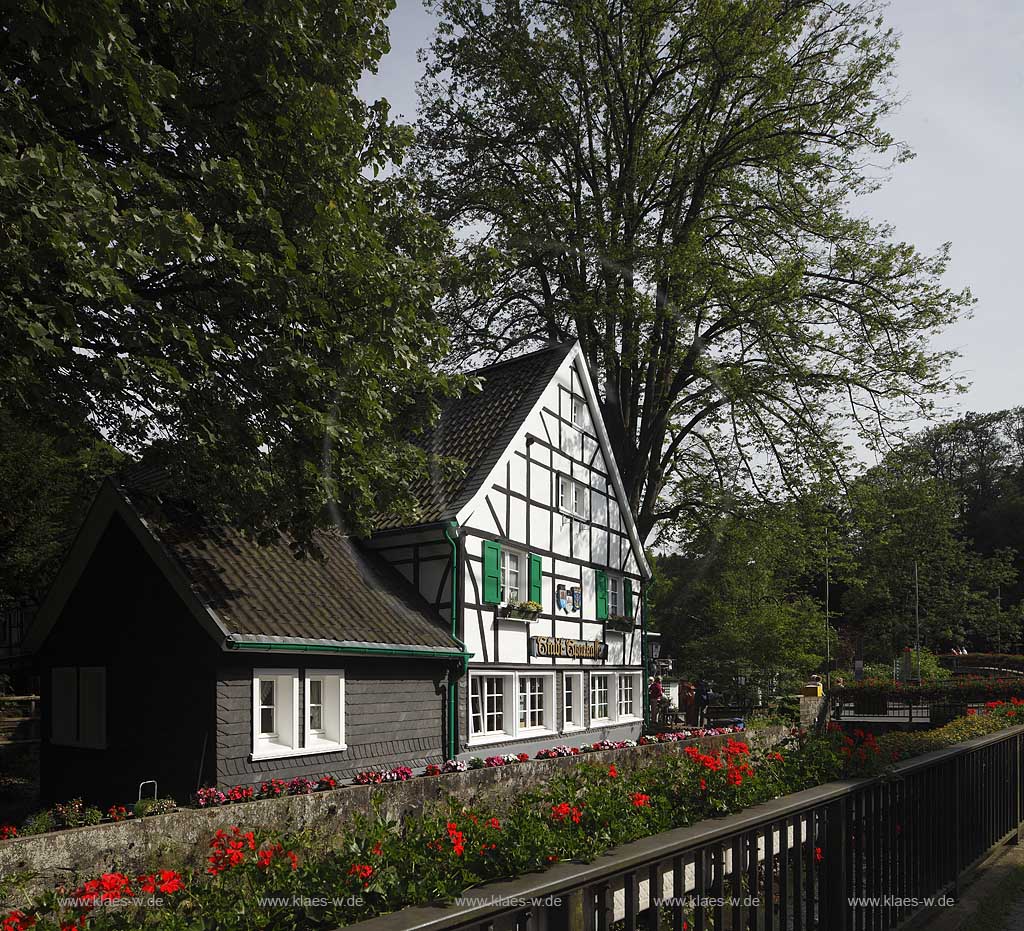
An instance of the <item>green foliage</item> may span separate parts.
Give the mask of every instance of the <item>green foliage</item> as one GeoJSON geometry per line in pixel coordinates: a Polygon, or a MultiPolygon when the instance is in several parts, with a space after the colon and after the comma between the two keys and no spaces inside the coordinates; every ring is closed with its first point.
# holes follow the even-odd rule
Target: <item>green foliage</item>
{"type": "Polygon", "coordinates": [[[81,798],[76,798],[67,802],[56,804],[52,810],[56,828],[71,828],[99,824],[103,817],[103,813],[98,808],[86,805],[81,798]]]}
{"type": "Polygon", "coordinates": [[[136,817],[144,817],[148,815],[157,815],[167,813],[174,810],[178,805],[173,798],[144,798],[138,801],[134,807],[134,813],[136,817]]]}
{"type": "Polygon", "coordinates": [[[824,660],[826,627],[822,606],[807,589],[819,558],[820,534],[814,523],[797,505],[752,505],[699,534],[688,549],[692,554],[657,557],[649,611],[654,627],[665,634],[668,652],[677,657],[678,668],[687,677],[713,680],[720,688],[742,676],[751,688],[757,686],[765,697],[790,692],[799,687],[824,660]]]}
{"type": "Polygon", "coordinates": [[[890,679],[868,680],[857,683],[847,682],[844,688],[835,690],[835,694],[842,700],[855,702],[913,701],[947,703],[973,703],[994,700],[1005,700],[1024,694],[1024,678],[1001,679],[978,677],[959,676],[954,678],[925,679],[919,684],[915,682],[894,682],[890,679]]]}
{"type": "Polygon", "coordinates": [[[45,833],[56,829],[57,825],[57,821],[54,814],[50,809],[31,814],[25,821],[19,830],[20,835],[29,835],[45,833]]]}
{"type": "Polygon", "coordinates": [[[468,275],[447,297],[446,312],[462,354],[498,354],[539,339],[578,336],[603,392],[602,410],[641,534],[706,515],[718,489],[746,484],[768,493],[773,477],[793,488],[810,475],[843,468],[847,427],[875,441],[889,436],[951,387],[946,354],[932,349],[931,336],[960,317],[972,300],[941,285],[949,248],[927,257],[850,209],[855,197],[877,185],[875,166],[911,157],[882,127],[895,105],[893,67],[897,43],[874,0],[623,5],[617,0],[488,4],[480,0],[435,0],[440,25],[427,54],[415,166],[434,214],[458,229],[468,275]]]}
{"type": "Polygon", "coordinates": [[[413,512],[409,481],[427,472],[428,460],[411,442],[453,383],[431,368],[445,354],[445,335],[431,312],[442,272],[443,234],[416,207],[409,182],[381,170],[402,154],[411,134],[390,121],[387,102],[362,103],[356,85],[387,49],[387,0],[351,5],[279,2],[229,8],[212,0],[172,0],[167,4],[83,0],[52,6],[27,3],[6,7],[0,95],[0,406],[55,425],[77,426],[85,419],[120,448],[173,466],[173,480],[211,516],[270,534],[280,526],[303,538],[333,504],[341,520],[358,529],[380,511],[413,512]]]}

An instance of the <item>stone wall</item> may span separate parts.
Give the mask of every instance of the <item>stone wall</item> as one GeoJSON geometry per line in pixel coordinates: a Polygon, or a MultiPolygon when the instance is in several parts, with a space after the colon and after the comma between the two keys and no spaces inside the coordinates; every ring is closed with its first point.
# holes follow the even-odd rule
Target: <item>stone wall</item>
{"type": "Polygon", "coordinates": [[[820,729],[824,728],[829,718],[829,705],[827,697],[801,696],[799,700],[800,726],[808,730],[820,729]]]}
{"type": "MultiPolygon", "coordinates": [[[[326,831],[342,831],[356,814],[370,811],[374,794],[382,798],[382,814],[395,819],[421,812],[454,796],[476,805],[500,807],[517,794],[543,784],[553,776],[584,761],[604,766],[613,763],[624,774],[663,756],[679,754],[688,743],[710,748],[725,743],[727,736],[665,744],[659,744],[470,771],[377,786],[347,786],[332,791],[236,804],[212,809],[188,809],[139,820],[131,820],[26,837],[0,843],[0,878],[17,873],[32,874],[24,888],[37,890],[59,884],[72,885],[115,868],[131,873],[184,863],[202,864],[210,839],[218,828],[239,827],[286,832],[311,827],[326,831]]],[[[773,746],[788,735],[788,728],[769,727],[738,736],[757,750],[773,746]]]]}

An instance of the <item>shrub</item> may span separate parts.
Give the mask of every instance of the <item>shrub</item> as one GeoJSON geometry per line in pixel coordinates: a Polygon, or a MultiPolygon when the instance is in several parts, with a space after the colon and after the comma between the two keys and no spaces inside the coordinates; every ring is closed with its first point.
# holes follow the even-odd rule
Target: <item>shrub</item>
{"type": "Polygon", "coordinates": [[[136,817],[144,817],[150,815],[157,815],[167,813],[176,809],[177,805],[174,799],[169,797],[165,798],[150,798],[142,799],[135,804],[134,809],[134,813],[136,817]]]}

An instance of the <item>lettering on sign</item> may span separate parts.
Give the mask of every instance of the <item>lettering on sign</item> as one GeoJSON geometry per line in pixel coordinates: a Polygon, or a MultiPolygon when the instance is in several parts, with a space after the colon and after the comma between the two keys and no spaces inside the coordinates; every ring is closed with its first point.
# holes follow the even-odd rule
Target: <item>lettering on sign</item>
{"type": "Polygon", "coordinates": [[[591,641],[542,636],[534,636],[529,639],[530,656],[551,657],[561,657],[579,659],[606,659],[608,652],[607,642],[596,639],[591,641]]]}

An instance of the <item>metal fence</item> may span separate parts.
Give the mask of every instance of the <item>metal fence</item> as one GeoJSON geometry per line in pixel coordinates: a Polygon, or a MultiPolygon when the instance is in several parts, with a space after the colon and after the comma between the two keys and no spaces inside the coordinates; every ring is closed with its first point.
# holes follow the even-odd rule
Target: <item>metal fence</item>
{"type": "Polygon", "coordinates": [[[662,929],[708,931],[881,931],[896,927],[924,907],[924,899],[956,894],[962,873],[1000,843],[1020,840],[1022,726],[900,763],[886,778],[836,782],[788,796],[734,815],[657,835],[620,847],[590,864],[561,864],[545,872],[474,889],[457,905],[408,909],[351,926],[359,931],[588,931],[662,929]]]}

